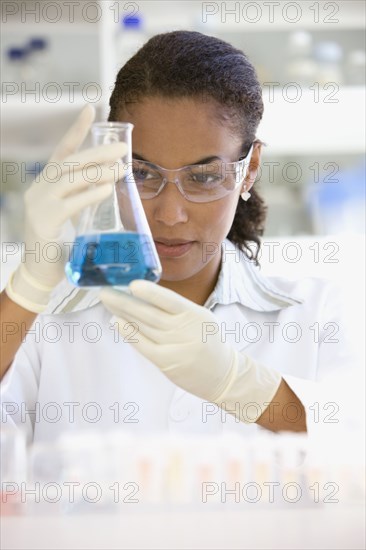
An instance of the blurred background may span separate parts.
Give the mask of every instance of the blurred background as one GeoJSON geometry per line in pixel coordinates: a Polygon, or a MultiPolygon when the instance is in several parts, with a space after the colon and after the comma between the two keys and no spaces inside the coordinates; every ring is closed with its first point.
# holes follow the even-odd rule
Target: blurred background
{"type": "Polygon", "coordinates": [[[21,195],[38,170],[43,166],[55,146],[84,103],[88,101],[96,105],[100,121],[108,116],[108,100],[117,70],[150,37],[157,33],[180,29],[195,30],[224,39],[244,51],[256,67],[263,88],[265,115],[257,135],[268,144],[264,154],[262,169],[257,185],[269,206],[266,236],[345,234],[364,232],[365,174],[364,148],[365,144],[365,5],[363,1],[318,2],[186,2],[145,1],[131,2],[55,2],[3,2],[1,51],[2,79],[1,109],[2,113],[2,181],[1,204],[3,240],[19,240],[21,236],[21,195]]]}

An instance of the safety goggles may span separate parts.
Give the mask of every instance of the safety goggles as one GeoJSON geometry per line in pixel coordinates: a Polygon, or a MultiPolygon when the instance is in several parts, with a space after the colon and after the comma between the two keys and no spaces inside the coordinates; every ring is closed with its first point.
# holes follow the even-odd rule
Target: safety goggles
{"type": "Polygon", "coordinates": [[[231,193],[241,185],[246,176],[253,149],[253,143],[246,155],[237,161],[228,163],[217,161],[205,164],[188,165],[175,170],[169,170],[146,161],[132,159],[132,169],[135,182],[141,199],[151,199],[157,197],[162,191],[168,182],[174,183],[182,195],[189,201],[198,203],[215,201],[224,197],[231,193]]]}

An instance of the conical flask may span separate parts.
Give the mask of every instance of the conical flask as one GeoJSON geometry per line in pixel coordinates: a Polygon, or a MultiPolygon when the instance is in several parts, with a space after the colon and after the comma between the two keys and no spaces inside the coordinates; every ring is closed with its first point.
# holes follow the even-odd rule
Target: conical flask
{"type": "Polygon", "coordinates": [[[133,125],[129,123],[105,122],[107,123],[94,123],[92,127],[92,138],[94,146],[121,141],[127,144],[127,152],[122,159],[122,165],[117,166],[119,179],[111,195],[101,203],[85,208],[81,215],[76,231],[76,237],[65,271],[70,282],[79,287],[100,286],[127,286],[133,279],[144,279],[157,282],[161,275],[162,269],[159,259],[133,176],[132,167],[132,133],[133,125]]]}

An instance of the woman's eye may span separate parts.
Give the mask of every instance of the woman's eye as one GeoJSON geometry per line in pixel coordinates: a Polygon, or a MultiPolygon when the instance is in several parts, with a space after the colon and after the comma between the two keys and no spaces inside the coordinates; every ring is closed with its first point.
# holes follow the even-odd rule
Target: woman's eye
{"type": "Polygon", "coordinates": [[[145,167],[137,166],[133,166],[133,174],[135,178],[135,179],[142,180],[150,179],[154,177],[154,173],[153,173],[146,168],[145,167]]]}
{"type": "Polygon", "coordinates": [[[145,174],[142,170],[135,168],[133,168],[133,174],[135,178],[139,179],[143,179],[145,175],[145,174]]]}
{"type": "Polygon", "coordinates": [[[190,177],[193,183],[212,187],[220,184],[222,179],[220,175],[206,174],[191,174],[190,177]]]}

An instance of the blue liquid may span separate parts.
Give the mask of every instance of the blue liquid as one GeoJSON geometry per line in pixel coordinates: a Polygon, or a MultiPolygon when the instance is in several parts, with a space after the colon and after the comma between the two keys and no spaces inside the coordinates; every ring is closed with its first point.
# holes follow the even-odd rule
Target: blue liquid
{"type": "Polygon", "coordinates": [[[71,283],[77,286],[97,286],[116,285],[126,286],[134,279],[144,279],[156,282],[160,279],[160,271],[155,259],[152,249],[152,242],[150,237],[134,233],[103,233],[101,234],[87,235],[76,237],[69,261],[65,267],[66,274],[71,283]]]}

